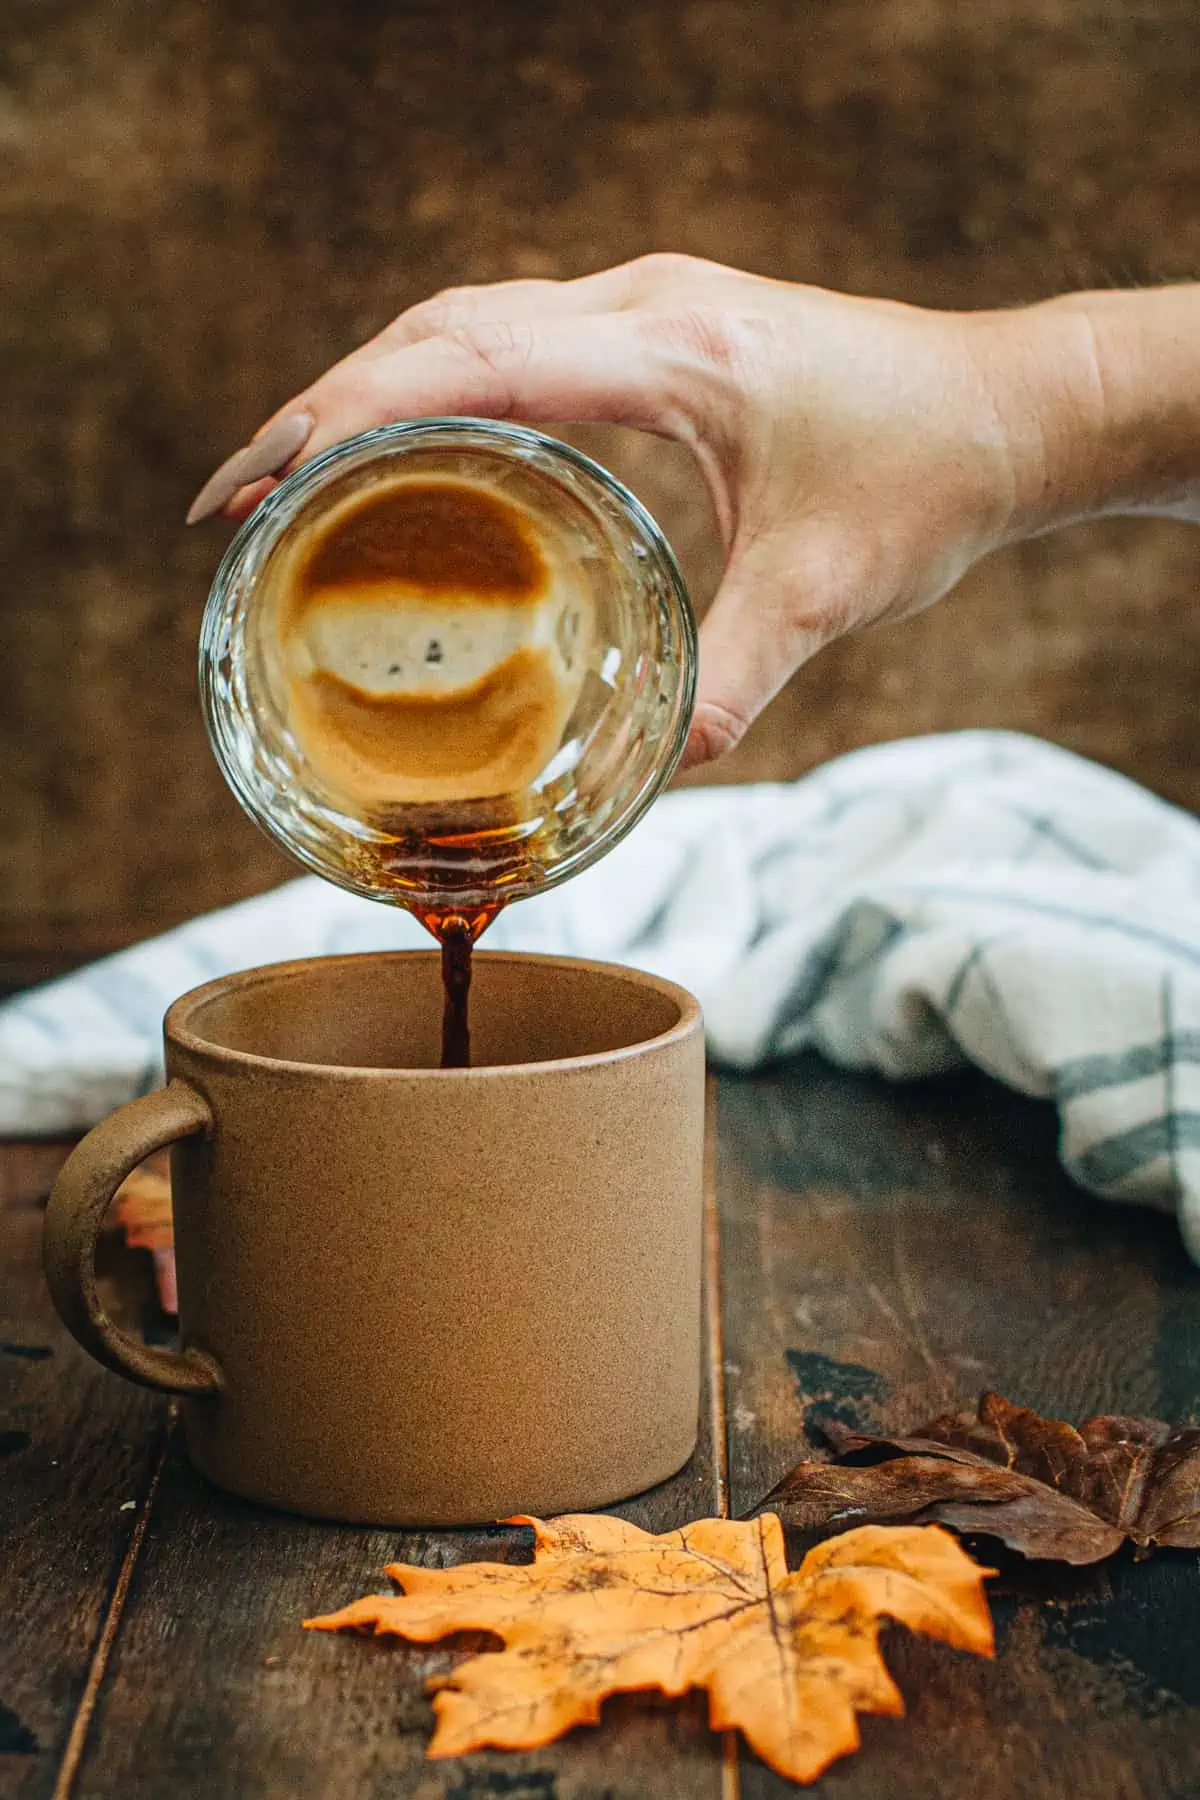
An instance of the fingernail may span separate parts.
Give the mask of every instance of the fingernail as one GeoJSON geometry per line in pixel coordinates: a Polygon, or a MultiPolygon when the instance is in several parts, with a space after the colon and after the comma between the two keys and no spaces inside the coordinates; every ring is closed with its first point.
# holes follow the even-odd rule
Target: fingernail
{"type": "Polygon", "coordinates": [[[278,472],[302,449],[314,429],[315,419],[311,413],[302,410],[279,419],[257,438],[234,453],[213,474],[198,493],[187,514],[186,523],[191,525],[215,516],[242,486],[278,472]]]}

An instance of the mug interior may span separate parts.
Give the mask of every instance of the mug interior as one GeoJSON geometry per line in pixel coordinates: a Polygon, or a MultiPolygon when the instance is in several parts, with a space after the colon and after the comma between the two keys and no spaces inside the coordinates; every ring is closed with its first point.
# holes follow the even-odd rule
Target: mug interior
{"type": "MultiPolygon", "coordinates": [[[[438,951],[325,958],[249,971],[183,997],[168,1013],[168,1032],[214,1050],[308,1065],[411,1070],[439,1069],[443,992],[438,951]]],[[[471,1068],[519,1065],[602,1055],[641,1045],[685,1026],[697,1012],[696,1002],[669,983],[630,971],[561,959],[482,951],[475,953],[470,1006],[471,1068]]]]}

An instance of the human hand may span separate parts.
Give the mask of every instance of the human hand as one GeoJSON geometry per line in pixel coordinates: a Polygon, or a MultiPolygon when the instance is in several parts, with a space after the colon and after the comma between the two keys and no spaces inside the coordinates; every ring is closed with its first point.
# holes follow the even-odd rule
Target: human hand
{"type": "Polygon", "coordinates": [[[694,454],[711,493],[727,556],[723,582],[703,625],[698,696],[684,766],[708,761],[733,746],[780,686],[821,647],[847,631],[914,613],[940,597],[981,556],[1031,526],[1045,481],[1044,420],[1033,398],[1045,377],[1044,332],[1072,328],[1050,311],[950,314],[769,280],[686,257],[664,254],[568,282],[531,280],[452,290],[413,307],[283,407],[251,446],[217,473],[188,515],[244,517],[275,483],[245,480],[289,459],[293,467],[349,436],[386,422],[437,415],[623,424],[678,440],[694,454]]]}

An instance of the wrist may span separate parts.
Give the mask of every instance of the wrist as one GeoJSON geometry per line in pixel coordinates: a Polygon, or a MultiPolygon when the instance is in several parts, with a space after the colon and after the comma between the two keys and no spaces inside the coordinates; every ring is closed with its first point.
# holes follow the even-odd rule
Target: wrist
{"type": "Polygon", "coordinates": [[[1051,303],[1004,312],[973,315],[981,342],[980,358],[1006,455],[1009,483],[1009,507],[1002,541],[1018,542],[1088,516],[1096,509],[1099,470],[1108,433],[1104,388],[1096,367],[1094,338],[1088,314],[1051,303]]]}
{"type": "Polygon", "coordinates": [[[1089,292],[1067,295],[1005,315],[989,315],[1002,345],[997,407],[1005,419],[1013,471],[1014,502],[1009,540],[1029,536],[1085,519],[1125,513],[1150,513],[1200,519],[1200,413],[1199,288],[1126,292],[1089,292]]]}

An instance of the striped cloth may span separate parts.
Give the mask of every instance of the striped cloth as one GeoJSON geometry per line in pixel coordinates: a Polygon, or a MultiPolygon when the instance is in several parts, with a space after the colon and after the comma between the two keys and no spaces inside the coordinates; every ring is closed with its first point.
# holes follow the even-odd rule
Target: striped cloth
{"type": "MultiPolygon", "coordinates": [[[[499,917],[487,943],[621,961],[681,980],[702,999],[713,1058],[744,1069],[812,1047],[842,1066],[911,1079],[970,1063],[1023,1092],[1053,1100],[1061,1113],[1061,1160],[1074,1179],[1099,1196],[1176,1210],[1189,1251],[1200,1262],[1200,823],[1113,773],[1038,741],[1000,732],[970,732],[869,748],[834,761],[793,784],[693,790],[663,798],[637,832],[590,872],[499,917]]],[[[409,917],[306,878],[121,953],[0,1007],[0,1132],[57,1133],[85,1126],[161,1079],[160,1016],[175,995],[224,971],[293,957],[428,943],[409,917]]]]}

